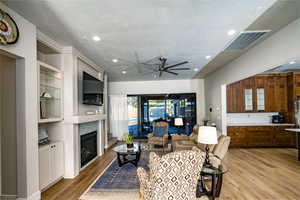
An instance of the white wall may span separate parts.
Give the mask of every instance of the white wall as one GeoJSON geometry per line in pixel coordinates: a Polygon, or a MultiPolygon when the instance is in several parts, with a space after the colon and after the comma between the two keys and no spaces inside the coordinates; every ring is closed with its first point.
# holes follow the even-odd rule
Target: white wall
{"type": "Polygon", "coordinates": [[[226,122],[222,121],[222,116],[221,112],[222,108],[221,103],[221,84],[228,84],[254,75],[265,71],[286,63],[289,61],[300,57],[300,19],[298,19],[293,22],[282,29],[241,56],[205,78],[205,83],[206,109],[213,107],[212,118],[217,124],[219,128],[226,122]]]}
{"type": "Polygon", "coordinates": [[[37,74],[36,51],[36,27],[21,16],[1,3],[0,4],[1,9],[9,13],[18,25],[20,33],[19,41],[15,44],[6,46],[1,45],[0,49],[10,53],[18,57],[16,64],[17,66],[17,112],[17,160],[18,164],[17,168],[18,180],[18,194],[21,199],[40,199],[38,172],[38,131],[37,90],[37,74]]]}
{"type": "Polygon", "coordinates": [[[142,81],[120,82],[109,82],[108,87],[108,95],[117,95],[124,94],[122,95],[135,94],[156,94],[179,93],[196,93],[197,103],[197,123],[201,123],[201,119],[205,118],[205,106],[204,87],[204,83],[203,79],[192,79],[188,80],[171,80],[149,81],[142,81]]]}

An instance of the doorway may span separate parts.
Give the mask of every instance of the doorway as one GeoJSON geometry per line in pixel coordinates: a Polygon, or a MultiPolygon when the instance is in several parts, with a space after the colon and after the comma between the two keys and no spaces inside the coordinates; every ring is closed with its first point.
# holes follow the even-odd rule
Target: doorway
{"type": "Polygon", "coordinates": [[[17,149],[16,110],[16,60],[12,58],[2,54],[0,54],[0,125],[1,157],[0,161],[1,165],[0,175],[1,179],[0,186],[0,195],[3,197],[17,197],[17,149]]]}
{"type": "Polygon", "coordinates": [[[147,134],[152,132],[153,127],[152,126],[153,122],[158,121],[167,121],[169,124],[169,134],[178,134],[189,135],[191,132],[193,127],[196,123],[196,93],[185,93],[183,94],[160,94],[138,95],[128,95],[128,114],[129,122],[128,126],[130,135],[131,135],[137,138],[145,138],[147,134]],[[183,123],[179,125],[175,123],[175,119],[180,119],[183,123]]]}

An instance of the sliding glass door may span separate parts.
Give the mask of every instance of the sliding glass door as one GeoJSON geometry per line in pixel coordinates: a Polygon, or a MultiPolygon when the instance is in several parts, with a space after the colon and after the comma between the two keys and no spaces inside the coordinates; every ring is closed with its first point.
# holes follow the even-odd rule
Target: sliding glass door
{"type": "Polygon", "coordinates": [[[138,138],[142,138],[146,137],[148,133],[152,132],[152,123],[155,121],[167,121],[169,124],[169,134],[180,134],[189,135],[193,127],[196,123],[196,96],[193,92],[188,94],[164,94],[140,95],[128,96],[129,130],[130,134],[138,138]],[[176,126],[175,121],[176,118],[180,118],[182,120],[183,124],[179,126],[176,126]]]}
{"type": "Polygon", "coordinates": [[[130,135],[134,136],[135,137],[139,137],[139,124],[138,119],[139,121],[139,115],[138,110],[139,112],[138,103],[138,96],[128,96],[127,100],[128,106],[128,126],[130,135]]]}

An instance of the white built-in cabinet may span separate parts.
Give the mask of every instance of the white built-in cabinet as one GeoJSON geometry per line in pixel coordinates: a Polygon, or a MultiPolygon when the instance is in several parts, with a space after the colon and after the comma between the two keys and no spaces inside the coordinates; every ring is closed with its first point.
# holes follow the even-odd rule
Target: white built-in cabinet
{"type": "Polygon", "coordinates": [[[39,112],[39,123],[45,123],[62,121],[63,119],[62,108],[63,110],[63,99],[62,101],[63,93],[63,73],[57,68],[42,61],[38,61],[38,68],[39,74],[38,78],[39,84],[38,83],[39,89],[39,104],[38,108],[39,112]]]}
{"type": "Polygon", "coordinates": [[[42,190],[46,188],[54,183],[58,180],[63,177],[64,173],[64,157],[63,146],[63,142],[57,141],[59,142],[52,142],[49,144],[40,146],[39,149],[39,180],[40,190],[42,190]]]}

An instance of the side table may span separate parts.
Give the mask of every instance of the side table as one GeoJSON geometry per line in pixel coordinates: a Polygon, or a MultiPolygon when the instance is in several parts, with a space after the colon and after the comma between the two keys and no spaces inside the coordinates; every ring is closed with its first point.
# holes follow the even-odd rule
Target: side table
{"type": "Polygon", "coordinates": [[[201,172],[201,177],[198,184],[197,191],[197,197],[199,197],[203,195],[207,195],[207,196],[211,197],[212,200],[216,199],[215,198],[220,196],[223,180],[223,174],[224,174],[228,171],[225,165],[221,165],[217,168],[215,167],[211,167],[203,166],[201,172]],[[208,191],[204,181],[205,177],[211,178],[211,189],[212,190],[208,191]]]}

